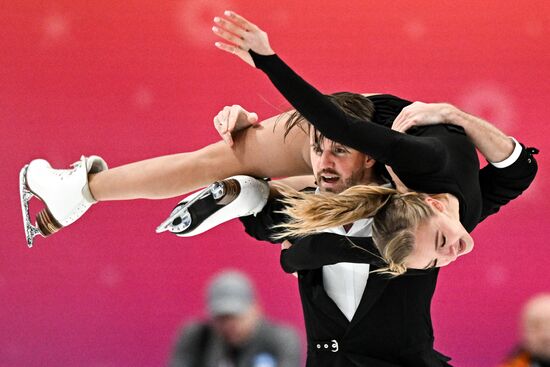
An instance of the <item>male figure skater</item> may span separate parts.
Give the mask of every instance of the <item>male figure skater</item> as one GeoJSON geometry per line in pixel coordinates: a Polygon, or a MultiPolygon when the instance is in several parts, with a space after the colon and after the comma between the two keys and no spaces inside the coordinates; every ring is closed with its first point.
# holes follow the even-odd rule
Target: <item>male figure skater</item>
{"type": "MultiPolygon", "coordinates": [[[[370,220],[364,219],[349,225],[332,229],[327,233],[323,233],[298,240],[294,245],[282,251],[281,262],[284,269],[290,272],[298,271],[299,283],[308,339],[308,366],[348,366],[352,365],[395,366],[446,366],[449,359],[433,349],[433,333],[430,314],[430,306],[437,279],[438,269],[419,271],[410,271],[404,276],[391,279],[379,273],[369,273],[369,269],[375,269],[378,259],[370,237],[370,220]],[[344,237],[340,235],[359,237],[344,237]]],[[[384,180],[373,170],[373,160],[359,152],[327,139],[312,129],[310,133],[311,141],[311,162],[319,191],[330,191],[338,193],[355,184],[378,184],[384,180]]],[[[275,200],[271,200],[258,216],[242,218],[247,232],[258,239],[272,241],[273,231],[270,226],[285,220],[277,211],[282,205],[275,200]]],[[[532,161],[522,158],[508,159],[506,170],[521,175],[522,169],[532,161]]],[[[522,192],[513,183],[507,188],[494,187],[496,195],[501,194],[504,188],[509,200],[522,192]]],[[[437,105],[427,105],[417,104],[410,114],[419,115],[437,110],[437,105]]],[[[395,99],[403,102],[394,115],[411,102],[395,99]]],[[[246,111],[241,111],[242,119],[246,117],[246,111]]],[[[227,133],[226,129],[219,128],[220,132],[227,133]]]]}

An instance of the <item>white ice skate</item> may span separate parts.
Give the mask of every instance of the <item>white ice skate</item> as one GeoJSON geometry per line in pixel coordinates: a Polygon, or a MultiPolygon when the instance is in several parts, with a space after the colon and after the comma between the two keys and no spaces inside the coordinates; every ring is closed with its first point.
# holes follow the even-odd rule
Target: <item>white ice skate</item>
{"type": "Polygon", "coordinates": [[[28,247],[32,247],[34,237],[40,234],[45,237],[72,223],[82,216],[95,201],[88,188],[88,173],[96,173],[108,169],[104,159],[96,156],[86,157],[82,156],[80,160],[72,165],[73,169],[53,169],[49,163],[42,159],[37,159],[24,166],[20,172],[20,190],[21,204],[26,238],[28,247]],[[32,225],[29,210],[29,201],[35,196],[46,205],[36,216],[36,224],[32,225]]]}
{"type": "Polygon", "coordinates": [[[188,237],[202,233],[218,225],[234,218],[255,214],[262,210],[267,201],[269,194],[269,187],[266,181],[243,175],[239,175],[215,182],[204,189],[185,198],[175,207],[171,215],[156,229],[157,233],[169,231],[179,236],[188,237]]]}

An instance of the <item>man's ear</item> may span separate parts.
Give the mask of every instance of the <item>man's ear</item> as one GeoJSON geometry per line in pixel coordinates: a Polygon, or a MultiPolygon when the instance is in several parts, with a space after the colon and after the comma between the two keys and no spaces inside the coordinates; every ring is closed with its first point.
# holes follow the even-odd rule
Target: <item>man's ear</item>
{"type": "Polygon", "coordinates": [[[432,208],[433,208],[438,211],[443,212],[447,209],[446,208],[443,202],[430,196],[429,196],[424,199],[432,208]]]}
{"type": "Polygon", "coordinates": [[[376,162],[376,160],[368,155],[367,156],[366,154],[365,159],[364,167],[368,169],[368,168],[372,168],[376,162]]]}

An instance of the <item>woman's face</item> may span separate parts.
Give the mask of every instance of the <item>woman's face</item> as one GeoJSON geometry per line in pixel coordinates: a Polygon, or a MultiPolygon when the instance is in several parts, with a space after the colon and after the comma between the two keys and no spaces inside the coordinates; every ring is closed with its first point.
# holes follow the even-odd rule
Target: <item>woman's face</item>
{"type": "Polygon", "coordinates": [[[434,210],[435,214],[427,220],[420,224],[417,229],[415,235],[415,247],[412,253],[407,259],[405,264],[409,268],[418,269],[422,269],[445,266],[456,260],[460,256],[467,254],[473,249],[474,241],[470,235],[459,221],[458,208],[454,211],[442,202],[432,198],[426,199],[434,210]]]}

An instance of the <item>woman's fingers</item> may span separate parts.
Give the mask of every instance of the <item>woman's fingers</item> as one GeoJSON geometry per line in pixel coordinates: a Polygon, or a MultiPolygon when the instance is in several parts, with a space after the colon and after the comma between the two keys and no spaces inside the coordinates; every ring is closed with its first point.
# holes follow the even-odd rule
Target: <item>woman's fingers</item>
{"type": "Polygon", "coordinates": [[[245,28],[240,27],[229,21],[223,18],[219,17],[214,17],[214,22],[219,26],[228,31],[233,33],[238,36],[238,37],[243,38],[246,32],[245,28]]]}
{"type": "Polygon", "coordinates": [[[214,122],[214,126],[216,130],[220,136],[229,146],[233,146],[233,140],[230,132],[227,127],[228,123],[228,110],[226,106],[224,109],[217,114],[213,121],[214,122]]]}
{"type": "Polygon", "coordinates": [[[233,105],[231,106],[225,106],[216,116],[213,121],[216,130],[221,137],[229,146],[233,146],[233,140],[232,135],[233,133],[247,128],[257,123],[258,118],[257,114],[249,112],[239,105],[233,105]]]}
{"type": "Polygon", "coordinates": [[[241,106],[237,105],[232,105],[229,109],[228,113],[227,126],[227,130],[229,133],[233,133],[235,129],[236,124],[239,117],[239,113],[243,110],[241,106]]]}
{"type": "Polygon", "coordinates": [[[216,42],[215,45],[222,50],[236,55],[251,66],[256,67],[251,56],[248,52],[250,49],[262,55],[271,55],[275,53],[270,46],[267,34],[260,29],[255,25],[234,12],[226,11],[224,14],[228,19],[220,17],[215,17],[214,20],[215,25],[212,27],[212,31],[226,42],[216,42]]]}
{"type": "Polygon", "coordinates": [[[219,42],[215,42],[215,46],[220,49],[229,53],[234,54],[239,50],[239,48],[233,45],[221,42],[217,41],[219,42]]]}
{"type": "Polygon", "coordinates": [[[218,116],[215,116],[213,120],[214,126],[217,132],[221,135],[220,127],[221,123],[221,121],[220,121],[218,116]]]}
{"type": "Polygon", "coordinates": [[[252,112],[250,112],[247,118],[250,123],[254,125],[258,123],[259,122],[258,115],[256,113],[252,112]]]}
{"type": "Polygon", "coordinates": [[[234,44],[240,48],[244,48],[244,40],[241,38],[230,32],[229,32],[223,28],[217,26],[213,26],[212,31],[221,38],[234,44]]]}
{"type": "Polygon", "coordinates": [[[232,11],[228,10],[224,12],[224,15],[228,17],[246,31],[249,31],[254,30],[258,28],[257,26],[238,14],[232,11]]]}
{"type": "Polygon", "coordinates": [[[255,65],[252,59],[252,58],[248,52],[236,46],[228,44],[221,42],[215,42],[215,46],[221,50],[237,56],[248,64],[252,66],[253,67],[255,67],[255,65]]]}
{"type": "Polygon", "coordinates": [[[222,138],[228,146],[232,147],[233,145],[233,139],[231,133],[227,132],[222,135],[222,138]]]}

